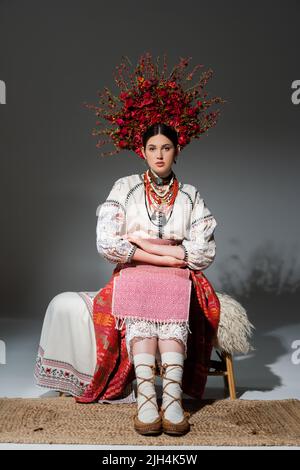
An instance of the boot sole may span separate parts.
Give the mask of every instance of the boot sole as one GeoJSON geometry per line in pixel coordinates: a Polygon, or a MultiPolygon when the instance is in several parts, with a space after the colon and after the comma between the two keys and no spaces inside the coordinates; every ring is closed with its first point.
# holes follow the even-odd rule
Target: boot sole
{"type": "Polygon", "coordinates": [[[135,431],[142,435],[157,435],[162,433],[162,423],[160,418],[156,421],[152,423],[144,423],[139,420],[136,415],[134,418],[134,427],[135,431]],[[153,428],[150,427],[153,426],[153,428]]]}
{"type": "Polygon", "coordinates": [[[164,418],[164,414],[162,410],[161,412],[162,424],[162,428],[164,433],[170,435],[176,435],[178,436],[186,434],[190,431],[190,422],[189,424],[188,418],[190,417],[190,413],[185,411],[184,414],[184,418],[183,422],[179,423],[173,423],[164,418]]]}

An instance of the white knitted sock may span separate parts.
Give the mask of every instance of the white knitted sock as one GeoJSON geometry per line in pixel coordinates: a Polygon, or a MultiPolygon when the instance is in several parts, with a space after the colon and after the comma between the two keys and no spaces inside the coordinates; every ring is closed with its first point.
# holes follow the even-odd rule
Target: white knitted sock
{"type": "MultiPolygon", "coordinates": [[[[170,365],[166,368],[165,377],[162,382],[163,389],[166,385],[165,391],[163,394],[162,408],[164,411],[167,406],[173,399],[166,392],[170,393],[174,398],[182,398],[182,390],[181,386],[182,382],[183,368],[176,366],[172,366],[170,365]],[[172,383],[169,379],[178,380],[179,384],[172,383]]],[[[179,401],[173,401],[173,403],[169,405],[164,414],[165,418],[173,423],[177,423],[183,420],[184,416],[182,407],[179,401]]],[[[176,352],[163,352],[161,356],[162,365],[167,364],[179,364],[183,366],[184,362],[184,355],[180,353],[176,352]]]]}
{"type": "Polygon", "coordinates": [[[155,388],[154,384],[149,381],[144,381],[141,379],[147,379],[153,377],[153,373],[149,365],[155,366],[155,356],[151,354],[145,353],[141,353],[133,355],[135,371],[137,380],[138,391],[137,398],[138,404],[138,408],[141,407],[141,408],[138,414],[138,419],[143,422],[149,423],[154,421],[160,416],[155,405],[156,403],[157,405],[155,388]],[[154,396],[152,399],[146,402],[146,398],[140,393],[142,393],[148,397],[154,396]],[[147,365],[141,365],[146,363],[147,365]],[[142,406],[143,402],[145,404],[142,406]]]}

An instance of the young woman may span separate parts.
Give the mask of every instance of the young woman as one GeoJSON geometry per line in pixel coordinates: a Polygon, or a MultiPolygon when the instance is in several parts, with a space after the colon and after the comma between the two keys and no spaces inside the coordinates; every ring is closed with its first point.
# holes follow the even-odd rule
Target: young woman
{"type": "Polygon", "coordinates": [[[214,261],[216,250],[214,231],[217,223],[196,188],[192,185],[179,182],[172,168],[180,151],[176,130],[166,124],[154,124],[144,133],[142,152],[148,168],[143,174],[135,174],[121,178],[116,182],[106,200],[100,207],[97,226],[97,247],[100,254],[113,263],[129,272],[128,285],[124,276],[123,287],[114,286],[112,313],[124,318],[127,350],[130,361],[134,364],[137,386],[138,413],[134,421],[135,429],[144,435],[161,431],[163,421],[164,432],[183,435],[190,427],[187,414],[182,408],[182,378],[184,370],[184,362],[187,357],[187,341],[190,330],[189,320],[192,283],[190,279],[190,270],[204,270],[214,261]],[[162,408],[158,409],[154,384],[156,360],[162,367],[163,387],[162,408]],[[169,315],[177,309],[179,319],[172,322],[169,315]],[[137,272],[132,270],[132,266],[142,268],[137,272]],[[151,274],[157,277],[151,285],[151,274]],[[147,266],[152,268],[152,272],[143,270],[147,266]],[[147,271],[148,277],[143,277],[147,271]]]}
{"type": "MultiPolygon", "coordinates": [[[[212,74],[211,70],[202,73],[198,82],[191,87],[191,80],[202,64],[196,65],[191,73],[186,72],[190,58],[182,58],[167,77],[166,61],[164,56],[163,71],[159,72],[159,57],[154,63],[149,52],[141,57],[128,81],[126,63],[120,64],[115,80],[121,91],[117,97],[106,87],[100,95],[99,104],[86,105],[95,111],[97,117],[95,135],[101,136],[97,148],[112,140],[116,150],[102,155],[111,155],[125,149],[134,152],[143,159],[147,167],[146,171],[120,178],[116,181],[104,203],[97,209],[97,248],[100,255],[116,265],[109,282],[93,295],[88,314],[84,317],[76,293],[64,293],[53,299],[46,317],[37,361],[36,374],[39,385],[70,391],[79,403],[106,402],[121,402],[132,398],[132,381],[137,378],[137,412],[134,418],[134,428],[141,434],[155,434],[161,432],[178,435],[188,432],[190,428],[188,417],[182,406],[182,393],[201,400],[206,383],[211,353],[219,322],[220,304],[214,289],[202,271],[214,261],[216,250],[214,231],[217,223],[196,186],[178,181],[173,169],[173,165],[184,147],[194,138],[199,138],[216,124],[220,111],[210,112],[210,106],[225,101],[218,97],[209,98],[203,89],[212,74]],[[157,370],[161,373],[163,387],[162,406],[158,409],[154,381],[157,370]],[[58,340],[64,332],[73,332],[72,340],[66,343],[58,340]],[[109,122],[112,127],[102,128],[100,117],[109,122]],[[68,319],[64,331],[61,326],[63,317],[68,319]]],[[[86,302],[86,293],[81,293],[86,302]]]]}

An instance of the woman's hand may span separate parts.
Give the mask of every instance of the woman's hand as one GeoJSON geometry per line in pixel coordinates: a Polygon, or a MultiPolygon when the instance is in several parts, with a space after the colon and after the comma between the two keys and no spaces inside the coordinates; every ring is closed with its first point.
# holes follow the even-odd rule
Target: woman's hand
{"type": "MultiPolygon", "coordinates": [[[[135,258],[139,261],[146,262],[160,266],[166,266],[171,267],[184,268],[188,266],[188,262],[171,255],[165,255],[157,252],[157,248],[162,247],[162,245],[156,244],[151,242],[146,239],[142,239],[131,235],[127,234],[122,237],[142,248],[141,249],[141,253],[138,253],[138,258],[135,258]]],[[[137,251],[134,255],[136,256],[137,251]]]]}
{"type": "Polygon", "coordinates": [[[183,260],[181,260],[175,257],[171,256],[163,255],[165,256],[160,256],[159,260],[161,261],[161,266],[176,267],[178,268],[183,267],[187,267],[188,262],[183,260]]]}

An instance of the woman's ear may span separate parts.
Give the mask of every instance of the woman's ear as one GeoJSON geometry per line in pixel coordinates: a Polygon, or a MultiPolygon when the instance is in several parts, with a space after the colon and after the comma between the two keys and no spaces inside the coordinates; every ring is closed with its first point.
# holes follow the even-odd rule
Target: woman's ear
{"type": "Polygon", "coordinates": [[[144,148],[142,145],[141,150],[141,151],[143,155],[145,160],[146,160],[146,157],[144,148]]]}

